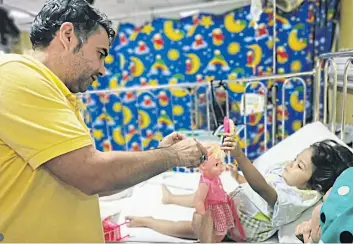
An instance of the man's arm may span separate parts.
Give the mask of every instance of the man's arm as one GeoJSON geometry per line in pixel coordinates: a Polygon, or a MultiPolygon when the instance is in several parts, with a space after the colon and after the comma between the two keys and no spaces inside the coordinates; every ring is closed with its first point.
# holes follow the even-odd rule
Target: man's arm
{"type": "MultiPolygon", "coordinates": [[[[179,132],[174,132],[163,138],[163,139],[159,144],[159,148],[167,147],[171,146],[176,143],[182,140],[186,139],[186,137],[181,134],[177,133],[179,132]]],[[[118,193],[122,191],[123,190],[113,190],[115,191],[104,192],[100,192],[99,195],[101,197],[113,195],[118,193]]]]}
{"type": "Polygon", "coordinates": [[[77,188],[86,194],[91,195],[102,193],[121,191],[161,173],[175,166],[177,159],[177,154],[173,152],[170,148],[139,152],[102,152],[98,151],[91,146],[88,146],[59,156],[45,163],[46,168],[63,181],[77,188]]]}
{"type": "Polygon", "coordinates": [[[98,194],[100,198],[101,197],[104,197],[114,195],[119,193],[123,191],[121,190],[115,190],[117,191],[103,192],[98,194]]]}
{"type": "Polygon", "coordinates": [[[68,184],[77,188],[86,194],[90,195],[111,192],[121,191],[143,181],[148,179],[176,166],[198,166],[200,163],[200,157],[203,151],[199,143],[191,139],[186,139],[166,148],[140,152],[99,152],[91,146],[85,147],[62,155],[50,160],[44,164],[47,169],[59,178],[68,184]]]}

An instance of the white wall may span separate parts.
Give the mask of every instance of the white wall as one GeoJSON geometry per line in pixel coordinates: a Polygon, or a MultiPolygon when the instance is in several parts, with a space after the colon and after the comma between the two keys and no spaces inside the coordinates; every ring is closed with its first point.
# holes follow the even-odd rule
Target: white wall
{"type": "MultiPolygon", "coordinates": [[[[127,0],[122,1],[112,0],[96,0],[95,6],[101,11],[107,14],[109,18],[113,19],[115,26],[117,26],[119,22],[129,22],[137,25],[141,25],[155,17],[155,18],[160,17],[173,18],[177,19],[181,18],[181,12],[185,12],[195,10],[199,10],[200,12],[204,12],[216,14],[221,14],[229,10],[251,4],[251,0],[221,0],[217,1],[197,0],[191,0],[187,1],[183,0],[163,0],[166,2],[164,5],[162,0],[152,0],[144,2],[144,0],[127,0]],[[146,5],[138,6],[139,1],[146,3],[146,5]]],[[[10,4],[21,9],[25,9],[33,13],[38,12],[46,0],[37,0],[34,2],[26,0],[4,0],[10,4]]],[[[29,31],[31,22],[34,18],[30,16],[25,17],[18,13],[18,17],[14,16],[16,23],[22,31],[29,31]]]]}

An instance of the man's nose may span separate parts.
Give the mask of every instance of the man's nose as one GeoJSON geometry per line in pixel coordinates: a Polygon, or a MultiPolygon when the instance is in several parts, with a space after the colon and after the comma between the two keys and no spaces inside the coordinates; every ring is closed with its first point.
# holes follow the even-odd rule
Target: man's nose
{"type": "Polygon", "coordinates": [[[103,62],[99,70],[99,76],[102,76],[106,74],[106,68],[105,67],[103,62]]]}

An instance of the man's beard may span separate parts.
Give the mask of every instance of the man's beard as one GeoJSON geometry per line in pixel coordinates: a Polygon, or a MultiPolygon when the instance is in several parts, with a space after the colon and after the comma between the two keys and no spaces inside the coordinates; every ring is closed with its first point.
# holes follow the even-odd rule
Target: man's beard
{"type": "Polygon", "coordinates": [[[93,82],[91,76],[83,75],[82,74],[75,82],[75,86],[71,89],[69,90],[73,93],[82,93],[87,91],[89,86],[92,85],[93,82]]]}

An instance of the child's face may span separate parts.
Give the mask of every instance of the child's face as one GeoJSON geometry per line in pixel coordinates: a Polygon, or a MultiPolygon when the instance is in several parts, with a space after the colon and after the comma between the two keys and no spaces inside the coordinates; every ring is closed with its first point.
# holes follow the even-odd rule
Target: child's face
{"type": "Polygon", "coordinates": [[[202,166],[203,173],[207,176],[212,177],[218,177],[225,169],[225,168],[222,162],[214,157],[215,156],[209,156],[208,160],[202,166]]]}
{"type": "Polygon", "coordinates": [[[312,148],[308,148],[303,151],[297,156],[295,160],[287,164],[282,175],[286,183],[291,186],[294,186],[300,189],[305,189],[307,188],[307,184],[311,177],[314,170],[314,166],[312,163],[311,159],[313,151],[313,149],[312,148]]]}

